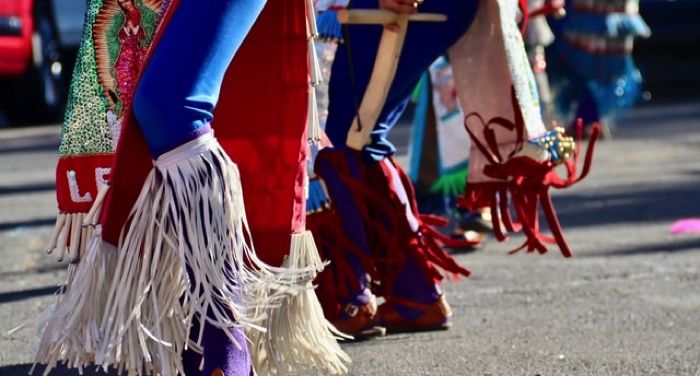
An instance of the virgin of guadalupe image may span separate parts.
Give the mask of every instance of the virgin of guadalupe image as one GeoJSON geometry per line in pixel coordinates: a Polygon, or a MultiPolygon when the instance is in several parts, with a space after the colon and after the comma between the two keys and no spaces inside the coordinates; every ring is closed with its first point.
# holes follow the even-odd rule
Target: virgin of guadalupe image
{"type": "Polygon", "coordinates": [[[123,25],[118,31],[117,36],[119,42],[120,48],[118,56],[114,65],[114,70],[117,83],[118,96],[121,103],[130,103],[133,96],[136,83],[135,78],[139,71],[147,51],[144,45],[147,38],[144,29],[141,24],[142,20],[141,11],[135,5],[133,0],[117,0],[118,5],[124,14],[125,19],[123,25]]]}
{"type": "Polygon", "coordinates": [[[137,80],[146,56],[149,43],[154,34],[160,19],[159,14],[161,10],[161,0],[105,0],[95,22],[93,29],[97,67],[98,79],[103,90],[103,97],[108,107],[107,119],[112,132],[115,143],[120,128],[121,120],[128,110],[127,106],[131,103],[136,86],[137,80]]]}

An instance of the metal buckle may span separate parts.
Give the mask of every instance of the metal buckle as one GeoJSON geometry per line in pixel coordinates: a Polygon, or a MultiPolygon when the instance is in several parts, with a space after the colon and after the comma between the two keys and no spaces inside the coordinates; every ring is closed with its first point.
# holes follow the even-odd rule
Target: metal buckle
{"type": "Polygon", "coordinates": [[[351,304],[347,304],[349,305],[346,305],[344,311],[347,315],[351,317],[355,317],[360,311],[360,307],[356,305],[351,304]]]}

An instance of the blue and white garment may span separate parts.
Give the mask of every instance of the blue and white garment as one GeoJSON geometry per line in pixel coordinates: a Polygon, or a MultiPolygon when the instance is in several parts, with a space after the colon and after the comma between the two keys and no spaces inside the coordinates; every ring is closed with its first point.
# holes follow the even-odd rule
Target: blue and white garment
{"type": "Polygon", "coordinates": [[[642,78],[634,63],[631,55],[635,39],[640,37],[645,38],[650,36],[651,31],[639,14],[639,0],[574,0],[567,7],[568,16],[556,26],[558,37],[553,47],[560,94],[558,100],[565,113],[570,109],[573,102],[584,102],[589,96],[595,106],[599,117],[603,118],[619,109],[630,107],[638,100],[641,88],[642,78]]]}

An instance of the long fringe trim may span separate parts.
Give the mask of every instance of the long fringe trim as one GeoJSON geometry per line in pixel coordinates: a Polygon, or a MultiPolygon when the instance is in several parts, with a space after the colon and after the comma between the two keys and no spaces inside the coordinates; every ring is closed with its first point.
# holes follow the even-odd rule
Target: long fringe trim
{"type": "Polygon", "coordinates": [[[157,162],[132,210],[118,250],[102,242],[98,226],[83,263],[70,266],[68,279],[55,304],[29,323],[41,326],[44,332],[35,360],[47,365],[46,375],[60,362],[80,371],[93,364],[130,375],[183,375],[181,356],[186,347],[201,351],[202,332],[193,340],[189,339],[191,322],[204,320],[228,334],[231,327],[243,328],[248,337],[259,374],[274,374],[316,368],[335,374],[348,372],[345,364],[351,361],[335,341],[343,336],[326,321],[310,283],[323,266],[310,234],[306,232],[293,236],[291,253],[284,268],[270,267],[257,258],[249,240],[238,170],[210,134],[189,143],[161,157],[157,162]]]}
{"type": "Polygon", "coordinates": [[[116,247],[103,242],[101,238],[101,229],[97,225],[84,260],[78,264],[71,264],[68,269],[68,275],[65,283],[59,291],[56,303],[15,331],[25,326],[38,326],[43,332],[35,357],[35,362],[46,365],[44,375],[48,375],[59,363],[65,363],[68,368],[76,368],[82,374],[83,369],[94,361],[101,339],[99,327],[106,303],[106,291],[114,273],[116,254],[116,247]]]}
{"type": "Polygon", "coordinates": [[[105,249],[98,230],[83,262],[71,266],[67,283],[57,303],[32,321],[45,329],[36,360],[47,365],[47,373],[60,362],[81,370],[92,363],[107,369],[113,366],[121,375],[183,375],[181,353],[188,347],[201,352],[202,332],[190,341],[189,332],[193,321],[206,322],[228,334],[233,326],[250,333],[266,330],[263,325],[269,311],[279,307],[287,296],[301,294],[316,274],[318,266],[302,269],[273,268],[260,261],[250,244],[238,169],[211,135],[206,135],[162,156],[147,179],[125,226],[118,251],[105,249]]]}
{"type": "Polygon", "coordinates": [[[68,255],[68,261],[73,264],[79,262],[80,258],[85,254],[93,236],[94,238],[96,223],[98,222],[104,200],[109,188],[108,186],[103,186],[98,191],[95,201],[93,205],[88,213],[60,213],[57,217],[53,232],[50,238],[47,253],[51,254],[56,252],[61,263],[68,255]]]}
{"type": "Polygon", "coordinates": [[[259,259],[252,248],[245,213],[238,169],[210,133],[161,156],[157,161],[129,217],[128,226],[122,236],[117,263],[100,329],[103,339],[94,361],[104,367],[113,366],[130,374],[154,374],[173,375],[182,373],[181,355],[186,346],[201,352],[202,332],[193,340],[187,339],[193,320],[207,323],[224,331],[233,343],[237,343],[228,328],[237,327],[249,332],[266,330],[262,325],[269,310],[281,304],[287,295],[300,293],[304,288],[299,282],[311,280],[317,272],[311,268],[297,270],[270,267],[259,259]]]}
{"type": "Polygon", "coordinates": [[[35,362],[47,365],[43,374],[47,375],[61,362],[66,364],[68,368],[76,368],[82,374],[83,368],[94,360],[94,355],[100,339],[98,328],[105,302],[105,292],[107,285],[113,274],[116,247],[103,243],[101,237],[101,226],[97,224],[102,211],[103,202],[110,187],[104,186],[98,190],[96,199],[88,213],[60,214],[50,242],[49,252],[59,249],[59,262],[69,253],[69,263],[66,280],[59,288],[56,302],[36,316],[10,332],[10,334],[29,326],[37,327],[43,332],[35,357],[35,362]]]}
{"type": "MultiPolygon", "coordinates": [[[[280,308],[271,312],[265,324],[267,332],[255,331],[248,333],[253,343],[251,350],[256,371],[262,375],[270,375],[296,373],[308,369],[319,369],[331,374],[343,374],[348,372],[346,364],[351,362],[349,357],[339,346],[337,340],[348,338],[326,320],[321,306],[313,290],[310,280],[304,280],[304,284],[307,288],[297,295],[289,296],[283,300],[280,308]]],[[[319,256],[311,232],[306,231],[292,235],[290,252],[283,265],[293,270],[311,268],[320,273],[325,267],[319,256]]]]}

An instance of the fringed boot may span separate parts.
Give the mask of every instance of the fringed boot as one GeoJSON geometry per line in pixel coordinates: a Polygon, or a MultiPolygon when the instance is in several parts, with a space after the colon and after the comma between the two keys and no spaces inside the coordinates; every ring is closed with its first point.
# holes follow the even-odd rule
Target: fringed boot
{"type": "Polygon", "coordinates": [[[316,235],[324,251],[332,254],[330,270],[334,273],[322,280],[320,290],[331,297],[322,299],[326,302],[333,301],[333,293],[337,294],[335,305],[326,309],[343,319],[343,308],[351,305],[346,302],[363,294],[369,286],[373,293],[384,298],[386,302],[379,308],[374,323],[395,330],[429,330],[448,327],[451,311],[437,285],[443,277],[443,271],[456,279],[458,275],[468,276],[470,272],[462,267],[439,246],[438,242],[455,245],[456,241],[442,235],[430,225],[442,225],[446,222],[436,217],[419,216],[410,180],[390,158],[378,163],[364,163],[359,153],[346,148],[321,151],[316,163],[316,173],[323,179],[333,205],[333,210],[326,214],[316,235]],[[329,292],[323,284],[332,284],[342,290],[329,292]],[[323,231],[333,227],[342,229],[342,233],[323,231]],[[367,286],[367,276],[372,282],[367,286]],[[348,290],[355,293],[347,295],[348,290]]]}

